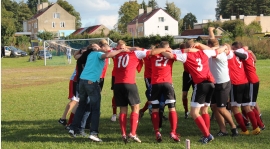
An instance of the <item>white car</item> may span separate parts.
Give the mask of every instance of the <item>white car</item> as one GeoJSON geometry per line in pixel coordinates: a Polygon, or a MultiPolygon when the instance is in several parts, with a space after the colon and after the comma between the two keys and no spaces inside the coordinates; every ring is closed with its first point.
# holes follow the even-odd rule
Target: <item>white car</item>
{"type": "Polygon", "coordinates": [[[6,46],[4,47],[5,49],[5,56],[13,57],[17,57],[21,56],[21,52],[16,48],[13,46],[6,46]]]}

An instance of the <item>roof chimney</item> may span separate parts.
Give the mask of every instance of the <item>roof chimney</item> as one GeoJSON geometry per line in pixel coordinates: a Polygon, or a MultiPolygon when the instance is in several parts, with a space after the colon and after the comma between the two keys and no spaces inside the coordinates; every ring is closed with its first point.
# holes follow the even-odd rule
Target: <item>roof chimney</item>
{"type": "Polygon", "coordinates": [[[146,12],[147,14],[151,12],[152,11],[152,7],[147,7],[147,11],[146,12]]]}
{"type": "Polygon", "coordinates": [[[139,9],[139,11],[138,15],[140,15],[144,13],[144,9],[139,9]]]}
{"type": "Polygon", "coordinates": [[[44,2],[41,4],[40,5],[40,0],[38,2],[37,8],[37,12],[38,12],[48,7],[48,2],[44,2]]]}

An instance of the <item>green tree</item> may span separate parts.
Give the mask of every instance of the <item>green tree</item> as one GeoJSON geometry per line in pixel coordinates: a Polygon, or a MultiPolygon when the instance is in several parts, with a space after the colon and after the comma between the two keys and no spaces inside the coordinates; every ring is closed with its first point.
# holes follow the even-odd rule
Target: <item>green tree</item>
{"type": "Polygon", "coordinates": [[[141,4],[141,7],[139,8],[144,9],[145,12],[147,10],[147,6],[144,0],[143,0],[141,4]]]}
{"type": "Polygon", "coordinates": [[[243,21],[239,20],[233,20],[229,21],[225,21],[222,25],[222,28],[227,31],[232,33],[232,34],[234,38],[238,36],[242,36],[244,35],[245,25],[243,21]]]}
{"type": "Polygon", "coordinates": [[[74,7],[65,0],[57,0],[57,3],[64,9],[72,15],[76,17],[76,22],[75,20],[76,25],[76,29],[80,28],[82,24],[81,21],[80,13],[75,10],[74,7]]]}
{"type": "MultiPolygon", "coordinates": [[[[34,14],[36,14],[37,10],[38,0],[27,0],[27,4],[29,8],[32,12],[34,14]]],[[[47,2],[49,1],[47,0],[40,0],[40,3],[47,2]]]]}
{"type": "Polygon", "coordinates": [[[41,32],[38,32],[37,37],[43,40],[50,40],[54,39],[54,33],[50,32],[45,30],[46,31],[41,32]]]}
{"type": "Polygon", "coordinates": [[[19,5],[18,9],[19,8],[16,15],[16,28],[17,32],[23,31],[23,21],[25,21],[31,18],[33,15],[31,11],[27,5],[28,4],[24,3],[21,1],[20,3],[19,1],[19,5]]]}
{"type": "Polygon", "coordinates": [[[11,11],[7,11],[3,5],[1,5],[1,44],[6,45],[10,45],[13,41],[13,36],[16,31],[15,23],[13,22],[15,22],[13,17],[14,15],[11,11]]]}
{"type": "Polygon", "coordinates": [[[177,7],[174,3],[175,2],[168,3],[170,2],[166,2],[165,11],[169,14],[176,20],[178,21],[178,30],[180,34],[182,26],[182,21],[180,20],[181,12],[180,8],[177,7]]]}
{"type": "Polygon", "coordinates": [[[183,23],[182,30],[184,30],[188,28],[193,29],[194,27],[194,23],[197,23],[197,19],[196,16],[191,13],[187,13],[189,14],[185,15],[183,19],[183,23]]]}
{"type": "Polygon", "coordinates": [[[118,24],[117,28],[118,26],[118,31],[122,33],[126,33],[127,31],[127,27],[128,23],[132,21],[132,19],[133,19],[138,15],[138,11],[140,7],[140,4],[137,3],[137,1],[131,1],[129,2],[125,2],[120,8],[118,12],[119,16],[118,23],[116,24],[118,24]]]}
{"type": "Polygon", "coordinates": [[[159,7],[156,1],[154,0],[149,0],[148,3],[148,7],[152,7],[152,9],[154,9],[159,8],[159,7]]]}
{"type": "Polygon", "coordinates": [[[254,21],[252,22],[248,25],[246,26],[245,30],[245,34],[249,36],[250,37],[256,33],[260,33],[262,30],[261,26],[258,22],[254,21]]]}

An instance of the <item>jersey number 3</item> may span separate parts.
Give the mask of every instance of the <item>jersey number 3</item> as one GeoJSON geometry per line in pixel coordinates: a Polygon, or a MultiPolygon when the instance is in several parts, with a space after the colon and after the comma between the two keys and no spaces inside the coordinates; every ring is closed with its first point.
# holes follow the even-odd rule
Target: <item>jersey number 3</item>
{"type": "Polygon", "coordinates": [[[198,65],[197,70],[198,71],[202,71],[203,67],[202,62],[201,64],[201,59],[199,58],[197,58],[196,61],[198,65]]]}
{"type": "Polygon", "coordinates": [[[118,68],[120,68],[122,66],[124,69],[128,64],[129,60],[129,56],[127,53],[126,55],[122,55],[118,57],[118,68]]]}

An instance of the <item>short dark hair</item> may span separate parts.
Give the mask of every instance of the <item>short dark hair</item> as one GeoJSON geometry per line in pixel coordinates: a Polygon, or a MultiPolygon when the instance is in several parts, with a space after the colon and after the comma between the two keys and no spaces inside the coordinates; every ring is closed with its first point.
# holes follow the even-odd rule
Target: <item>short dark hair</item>
{"type": "Polygon", "coordinates": [[[243,47],[242,43],[240,42],[234,41],[236,42],[231,43],[233,44],[231,45],[237,49],[239,49],[243,47]]]}
{"type": "Polygon", "coordinates": [[[169,42],[167,41],[161,41],[159,45],[160,48],[163,48],[167,45],[169,45],[169,42]]]}
{"type": "Polygon", "coordinates": [[[215,47],[219,46],[219,43],[217,39],[209,39],[207,44],[209,44],[207,45],[211,47],[215,47]]]}

